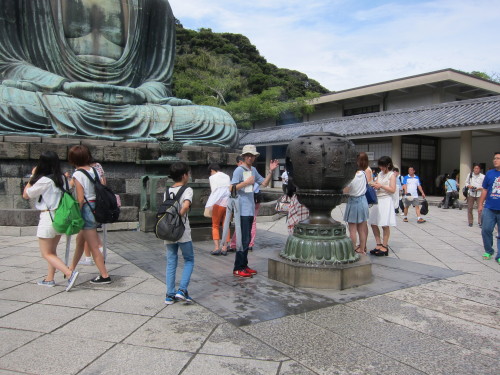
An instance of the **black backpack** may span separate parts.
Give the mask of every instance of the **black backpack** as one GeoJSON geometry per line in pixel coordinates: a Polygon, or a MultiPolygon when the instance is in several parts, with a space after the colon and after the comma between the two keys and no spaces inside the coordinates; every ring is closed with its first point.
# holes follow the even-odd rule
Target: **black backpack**
{"type": "MultiPolygon", "coordinates": [[[[93,212],[96,222],[103,224],[112,223],[116,222],[118,220],[120,212],[115,193],[107,186],[102,184],[99,178],[99,176],[95,168],[92,168],[96,177],[94,180],[87,171],[83,169],[77,169],[85,174],[94,185],[96,197],[95,206],[93,212]]],[[[86,197],[85,198],[86,202],[89,203],[86,197]]]]}
{"type": "Polygon", "coordinates": [[[174,197],[174,193],[170,193],[168,188],[167,188],[165,201],[159,206],[156,217],[155,234],[157,238],[173,242],[178,241],[184,233],[185,229],[184,223],[180,214],[181,206],[180,199],[187,188],[187,186],[183,185],[174,197]]]}

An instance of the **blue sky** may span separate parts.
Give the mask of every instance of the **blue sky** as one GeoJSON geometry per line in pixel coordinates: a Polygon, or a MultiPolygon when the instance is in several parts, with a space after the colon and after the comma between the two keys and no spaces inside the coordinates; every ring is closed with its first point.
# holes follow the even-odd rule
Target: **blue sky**
{"type": "Polygon", "coordinates": [[[302,71],[329,89],[337,91],[446,68],[452,68],[467,71],[479,70],[488,73],[500,73],[500,0],[440,0],[432,1],[402,0],[398,1],[368,0],[209,0],[169,0],[175,16],[189,29],[210,28],[215,32],[241,33],[248,37],[266,59],[279,67],[302,71]]]}

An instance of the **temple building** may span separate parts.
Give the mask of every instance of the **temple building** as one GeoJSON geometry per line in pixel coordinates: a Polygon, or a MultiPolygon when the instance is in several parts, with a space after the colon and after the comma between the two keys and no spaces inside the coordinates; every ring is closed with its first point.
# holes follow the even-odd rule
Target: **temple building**
{"type": "MultiPolygon", "coordinates": [[[[315,111],[301,119],[291,117],[257,123],[252,130],[240,133],[240,145],[255,144],[262,155],[256,167],[263,169],[270,159],[284,160],[286,148],[289,142],[299,135],[321,130],[336,133],[350,138],[356,145],[356,150],[367,152],[374,168],[378,158],[385,155],[391,156],[395,164],[406,174],[409,165],[415,167],[427,194],[436,193],[435,179],[439,174],[460,170],[460,186],[464,185],[465,179],[473,163],[480,163],[485,171],[492,167],[492,154],[500,149],[500,84],[486,80],[452,69],[437,71],[374,84],[323,95],[314,101],[315,111]]],[[[276,172],[275,186],[279,185],[278,176],[276,172]]]]}

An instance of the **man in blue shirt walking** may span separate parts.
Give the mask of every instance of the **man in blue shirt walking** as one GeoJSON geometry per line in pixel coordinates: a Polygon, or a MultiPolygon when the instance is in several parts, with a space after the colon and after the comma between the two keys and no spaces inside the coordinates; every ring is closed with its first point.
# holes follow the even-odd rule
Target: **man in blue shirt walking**
{"type": "Polygon", "coordinates": [[[252,165],[260,154],[254,145],[244,145],[241,156],[244,160],[243,164],[236,168],[233,174],[231,184],[236,186],[238,192],[240,205],[240,215],[241,237],[242,248],[237,249],[233,271],[233,275],[239,277],[251,277],[258,272],[248,267],[248,250],[251,237],[251,230],[255,211],[254,184],[265,186],[269,184],[273,172],[279,165],[278,160],[272,160],[269,166],[269,171],[266,178],[262,177],[252,165]]]}
{"type": "Polygon", "coordinates": [[[453,203],[455,199],[458,199],[458,192],[459,188],[457,183],[455,179],[451,178],[448,174],[445,183],[446,194],[445,198],[444,209],[448,209],[450,207],[450,203],[455,207],[453,203]]]}
{"type": "MultiPolygon", "coordinates": [[[[480,198],[478,206],[478,216],[482,218],[482,234],[483,244],[485,251],[482,258],[489,260],[494,255],[493,240],[493,233],[495,226],[500,227],[500,152],[495,152],[493,162],[494,168],[488,171],[483,181],[483,191],[480,198]]],[[[495,259],[500,265],[500,242],[499,235],[497,238],[497,254],[495,259]]]]}

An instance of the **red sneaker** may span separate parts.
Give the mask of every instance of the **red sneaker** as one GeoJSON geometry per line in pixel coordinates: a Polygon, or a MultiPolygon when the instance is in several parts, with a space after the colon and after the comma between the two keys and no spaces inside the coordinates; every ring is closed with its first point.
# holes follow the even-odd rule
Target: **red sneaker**
{"type": "Polygon", "coordinates": [[[251,274],[252,275],[258,274],[257,273],[257,271],[253,269],[252,269],[247,266],[245,269],[246,272],[251,274]]]}
{"type": "Polygon", "coordinates": [[[253,275],[245,270],[236,270],[238,271],[233,271],[233,275],[237,277],[249,278],[253,277],[251,276],[253,275]]]}

